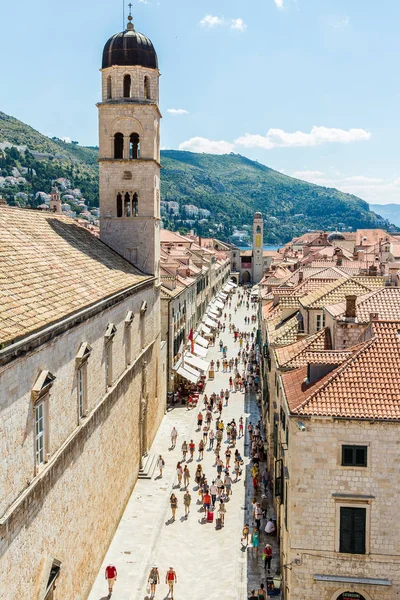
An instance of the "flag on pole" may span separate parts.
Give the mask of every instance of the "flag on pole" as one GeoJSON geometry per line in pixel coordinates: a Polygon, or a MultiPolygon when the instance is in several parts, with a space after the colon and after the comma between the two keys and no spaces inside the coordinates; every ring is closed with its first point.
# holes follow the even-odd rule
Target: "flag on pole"
{"type": "Polygon", "coordinates": [[[188,338],[190,340],[191,344],[191,352],[193,355],[194,351],[194,338],[193,329],[191,328],[188,338]]]}

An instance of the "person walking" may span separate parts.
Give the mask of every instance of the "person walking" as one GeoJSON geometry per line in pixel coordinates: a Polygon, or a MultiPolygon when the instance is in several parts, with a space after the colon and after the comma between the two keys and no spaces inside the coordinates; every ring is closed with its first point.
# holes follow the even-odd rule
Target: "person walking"
{"type": "Polygon", "coordinates": [[[264,548],[263,554],[264,566],[264,571],[266,572],[268,568],[268,573],[270,573],[271,567],[272,552],[272,548],[270,544],[266,544],[264,548]]]}
{"type": "Polygon", "coordinates": [[[268,500],[266,495],[264,494],[262,494],[261,503],[262,514],[263,518],[266,518],[268,507],[268,500]]]}
{"type": "Polygon", "coordinates": [[[171,432],[171,448],[174,449],[176,445],[176,442],[178,434],[176,427],[174,426],[171,432]]]}
{"type": "Polygon", "coordinates": [[[117,579],[117,571],[116,567],[112,564],[110,564],[106,567],[105,572],[105,579],[107,580],[108,584],[108,598],[112,598],[111,597],[113,590],[114,585],[117,579]]]}
{"type": "Polygon", "coordinates": [[[267,600],[267,597],[266,592],[264,588],[264,584],[260,582],[260,586],[257,592],[257,596],[258,600],[267,600]]]}
{"type": "Polygon", "coordinates": [[[193,461],[195,449],[195,442],[194,444],[193,439],[191,439],[189,445],[190,460],[193,461]]]}
{"type": "Polygon", "coordinates": [[[173,568],[174,567],[170,567],[166,574],[165,582],[168,583],[169,589],[167,597],[173,599],[174,585],[176,582],[177,584],[177,578],[176,573],[173,568]]]}
{"type": "Polygon", "coordinates": [[[204,441],[201,439],[199,443],[198,449],[199,453],[199,460],[202,460],[204,456],[204,441]]]}
{"type": "Polygon", "coordinates": [[[178,504],[178,500],[174,493],[172,493],[170,499],[170,503],[172,514],[172,520],[175,521],[176,509],[177,511],[178,504]]]}
{"type": "Polygon", "coordinates": [[[224,502],[221,498],[220,502],[219,509],[218,508],[219,517],[221,520],[221,525],[224,525],[224,521],[226,512],[226,507],[224,502]]]}
{"type": "Polygon", "coordinates": [[[182,445],[181,450],[182,448],[183,461],[187,462],[186,461],[186,457],[188,450],[188,446],[186,440],[185,440],[182,445]]]}
{"type": "Polygon", "coordinates": [[[176,467],[178,482],[178,487],[180,488],[181,486],[183,474],[183,470],[180,462],[178,462],[176,467]]]}
{"type": "Polygon", "coordinates": [[[242,546],[244,546],[246,548],[248,547],[249,539],[249,525],[247,524],[246,523],[242,531],[242,536],[241,540],[242,546]]]}
{"type": "Polygon", "coordinates": [[[215,506],[217,494],[218,492],[217,486],[215,485],[215,481],[213,480],[211,485],[210,488],[210,493],[211,497],[212,505],[215,506]]]}
{"type": "Polygon", "coordinates": [[[190,512],[191,496],[188,490],[186,490],[183,499],[185,510],[185,518],[187,518],[190,512]]]}
{"type": "Polygon", "coordinates": [[[161,455],[159,455],[159,457],[157,461],[157,467],[158,467],[160,472],[159,477],[162,478],[163,473],[163,469],[165,465],[164,459],[163,459],[161,455]]]}
{"type": "Polygon", "coordinates": [[[203,418],[203,416],[201,412],[199,412],[198,415],[197,419],[197,423],[198,431],[200,431],[202,426],[203,418]]]}
{"type": "Polygon", "coordinates": [[[259,532],[256,527],[255,527],[253,531],[251,539],[252,547],[252,557],[254,557],[254,549],[256,552],[256,557],[258,560],[259,548],[259,532]]]}
{"type": "Polygon", "coordinates": [[[190,473],[189,469],[187,465],[185,465],[183,472],[184,485],[185,489],[188,487],[190,480],[190,473]]]}
{"type": "Polygon", "coordinates": [[[224,483],[226,496],[227,498],[231,495],[232,491],[232,479],[227,470],[224,480],[224,483]]]}
{"type": "Polygon", "coordinates": [[[148,582],[149,586],[150,584],[150,591],[151,593],[150,598],[154,598],[155,597],[156,589],[157,584],[160,583],[160,579],[158,570],[157,566],[154,565],[151,570],[149,575],[148,582]]]}
{"type": "Polygon", "coordinates": [[[213,429],[211,429],[209,433],[209,449],[213,449],[214,442],[215,438],[215,434],[213,429]]]}
{"type": "Polygon", "coordinates": [[[230,398],[230,393],[228,389],[228,387],[225,391],[225,406],[228,406],[229,396],[230,398]]]}
{"type": "Polygon", "coordinates": [[[263,512],[262,508],[261,503],[258,502],[255,509],[255,519],[256,527],[257,531],[260,531],[261,525],[261,520],[263,516],[263,512]]]}

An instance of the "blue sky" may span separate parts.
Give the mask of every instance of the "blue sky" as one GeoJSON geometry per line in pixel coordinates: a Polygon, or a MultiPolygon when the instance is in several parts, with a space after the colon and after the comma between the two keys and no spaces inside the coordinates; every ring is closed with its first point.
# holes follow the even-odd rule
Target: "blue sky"
{"type": "MultiPolygon", "coordinates": [[[[287,174],[354,193],[374,203],[400,202],[399,137],[400,80],[398,76],[400,1],[390,0],[381,3],[363,0],[175,0],[132,0],[135,27],[152,39],[158,53],[161,74],[162,147],[215,152],[238,152],[287,174]]],[[[97,144],[97,111],[95,104],[100,98],[100,65],[103,45],[112,34],[122,29],[122,0],[80,0],[7,3],[3,0],[1,9],[0,36],[2,44],[1,110],[18,118],[46,134],[73,139],[87,145],[97,144]]]]}

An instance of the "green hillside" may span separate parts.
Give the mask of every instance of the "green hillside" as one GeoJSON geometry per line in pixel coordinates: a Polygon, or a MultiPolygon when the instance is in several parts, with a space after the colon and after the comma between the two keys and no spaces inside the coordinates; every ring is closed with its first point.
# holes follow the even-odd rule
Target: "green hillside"
{"type": "MultiPolygon", "coordinates": [[[[251,225],[253,212],[262,211],[265,221],[265,231],[264,242],[269,243],[281,243],[312,229],[388,227],[389,223],[369,210],[368,204],[355,196],[295,179],[239,155],[211,155],[169,150],[161,152],[162,169],[161,176],[161,200],[175,200],[180,206],[190,204],[209,210],[211,214],[207,221],[199,222],[198,218],[191,223],[186,222],[185,212],[181,207],[179,216],[172,216],[169,210],[163,214],[164,225],[170,229],[185,231],[192,227],[202,235],[215,234],[227,240],[235,228],[251,225]]],[[[0,193],[12,204],[38,206],[42,201],[34,196],[39,192],[51,192],[51,180],[63,177],[71,181],[71,188],[80,188],[89,208],[98,206],[98,149],[79,146],[77,142],[67,143],[57,138],[49,138],[15,118],[0,112],[0,143],[8,143],[18,147],[0,149],[0,177],[11,177],[16,169],[24,172],[26,181],[14,185],[8,182],[0,187],[0,193]]]]}
{"type": "Polygon", "coordinates": [[[175,200],[182,204],[192,204],[211,211],[216,222],[222,224],[227,235],[234,226],[239,226],[244,223],[251,223],[253,212],[262,211],[265,221],[265,242],[283,242],[310,229],[334,229],[338,227],[364,228],[388,225],[369,210],[368,203],[355,196],[295,179],[239,155],[211,155],[168,150],[162,152],[162,179],[161,190],[163,199],[175,200]]]}

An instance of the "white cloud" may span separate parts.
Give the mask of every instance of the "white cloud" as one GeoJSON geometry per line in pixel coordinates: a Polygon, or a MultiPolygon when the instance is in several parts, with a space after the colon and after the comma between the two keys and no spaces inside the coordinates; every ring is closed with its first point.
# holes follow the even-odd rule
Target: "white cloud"
{"type": "Polygon", "coordinates": [[[71,143],[71,138],[69,137],[65,137],[67,136],[59,138],[64,142],[67,143],[71,143]]]}
{"type": "Polygon", "coordinates": [[[237,19],[232,19],[231,26],[232,29],[237,30],[241,32],[245,31],[245,30],[247,27],[242,18],[235,18],[237,19]]]}
{"type": "Polygon", "coordinates": [[[309,133],[298,131],[292,133],[279,129],[270,129],[265,136],[247,133],[235,140],[235,144],[248,148],[261,148],[269,150],[278,147],[308,147],[315,146],[327,143],[350,143],[356,141],[364,141],[369,140],[371,136],[370,132],[363,129],[352,129],[346,130],[335,128],[329,128],[322,126],[314,126],[309,133]]]}
{"type": "Polygon", "coordinates": [[[189,111],[185,110],[186,109],[181,109],[169,108],[168,110],[167,108],[167,113],[174,115],[180,115],[189,114],[189,111]]]}
{"type": "Polygon", "coordinates": [[[200,137],[195,137],[183,142],[179,146],[179,150],[185,150],[193,152],[215,154],[227,154],[234,151],[234,144],[226,141],[216,141],[210,140],[206,138],[200,137]]]}
{"type": "Polygon", "coordinates": [[[320,171],[304,170],[292,172],[292,176],[325,187],[336,188],[340,190],[357,196],[373,204],[400,203],[400,179],[393,180],[367,176],[363,175],[345,176],[339,173],[330,174],[326,174],[320,171]]]}
{"type": "Polygon", "coordinates": [[[204,16],[200,23],[201,26],[212,27],[218,26],[224,24],[224,19],[217,16],[209,15],[204,16]]]}
{"type": "Polygon", "coordinates": [[[274,0],[274,2],[276,6],[279,10],[281,10],[285,7],[284,6],[283,0],[274,0]]]}

